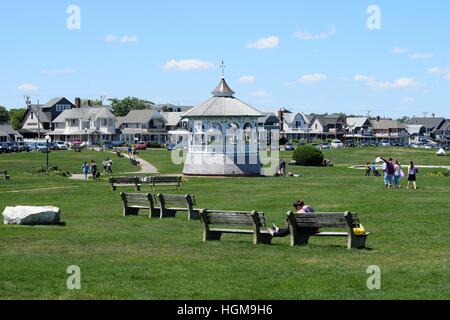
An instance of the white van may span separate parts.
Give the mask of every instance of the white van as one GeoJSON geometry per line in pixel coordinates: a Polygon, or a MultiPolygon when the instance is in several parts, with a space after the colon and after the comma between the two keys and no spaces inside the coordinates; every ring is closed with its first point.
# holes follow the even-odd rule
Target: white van
{"type": "Polygon", "coordinates": [[[334,149],[343,148],[344,146],[344,145],[341,140],[335,139],[337,140],[333,140],[331,144],[331,147],[334,149]]]}

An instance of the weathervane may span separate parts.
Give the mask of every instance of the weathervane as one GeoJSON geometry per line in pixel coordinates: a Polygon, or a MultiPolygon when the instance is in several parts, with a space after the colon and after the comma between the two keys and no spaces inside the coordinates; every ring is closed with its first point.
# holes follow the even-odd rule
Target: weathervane
{"type": "Polygon", "coordinates": [[[220,67],[220,68],[222,71],[222,76],[224,79],[224,74],[226,66],[225,65],[223,59],[220,67]]]}

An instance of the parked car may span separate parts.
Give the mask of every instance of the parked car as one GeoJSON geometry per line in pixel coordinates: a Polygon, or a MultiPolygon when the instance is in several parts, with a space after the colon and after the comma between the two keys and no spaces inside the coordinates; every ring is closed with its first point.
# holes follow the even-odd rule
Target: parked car
{"type": "Polygon", "coordinates": [[[47,143],[41,142],[40,142],[36,143],[37,152],[38,151],[42,152],[47,153],[51,152],[51,149],[47,147],[47,143]]]}
{"type": "Polygon", "coordinates": [[[68,150],[69,147],[68,146],[65,142],[61,141],[56,141],[55,143],[59,151],[60,150],[68,150]]]}
{"type": "Polygon", "coordinates": [[[331,147],[329,143],[328,142],[324,142],[318,145],[317,146],[318,149],[331,149],[331,147]]]}
{"type": "Polygon", "coordinates": [[[387,140],[381,140],[380,143],[381,146],[386,147],[392,146],[391,145],[391,143],[387,140]]]}
{"type": "Polygon", "coordinates": [[[31,150],[30,146],[27,143],[23,142],[18,142],[16,143],[17,145],[20,153],[21,152],[30,152],[31,150]]]}
{"type": "Polygon", "coordinates": [[[147,148],[147,143],[142,141],[139,142],[135,145],[135,149],[138,150],[146,150],[147,148]]]}
{"type": "Polygon", "coordinates": [[[334,140],[333,140],[331,144],[331,148],[336,149],[345,147],[344,146],[344,145],[341,140],[336,139],[334,140]]]}
{"type": "Polygon", "coordinates": [[[295,150],[294,144],[290,142],[287,142],[285,145],[285,150],[287,151],[291,151],[295,150]]]}
{"type": "Polygon", "coordinates": [[[15,152],[17,153],[19,152],[19,148],[15,142],[8,142],[5,144],[7,144],[11,151],[11,152],[15,152]]]}
{"type": "Polygon", "coordinates": [[[28,147],[29,147],[30,151],[36,151],[37,149],[36,143],[34,142],[30,142],[32,143],[27,143],[28,147]]]}
{"type": "Polygon", "coordinates": [[[2,147],[4,153],[10,153],[12,152],[11,149],[6,142],[0,142],[0,144],[2,147]]]}
{"type": "Polygon", "coordinates": [[[5,153],[5,151],[2,145],[0,143],[0,154],[5,153]]]}

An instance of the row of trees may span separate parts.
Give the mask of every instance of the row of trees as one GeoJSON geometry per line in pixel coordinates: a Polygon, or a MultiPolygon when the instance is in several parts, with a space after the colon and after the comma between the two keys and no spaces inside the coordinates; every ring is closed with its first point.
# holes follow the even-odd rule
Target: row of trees
{"type": "Polygon", "coordinates": [[[26,108],[12,109],[8,111],[4,106],[0,106],[0,123],[10,123],[15,130],[16,130],[20,129],[21,125],[21,121],[26,111],[26,108]]]}

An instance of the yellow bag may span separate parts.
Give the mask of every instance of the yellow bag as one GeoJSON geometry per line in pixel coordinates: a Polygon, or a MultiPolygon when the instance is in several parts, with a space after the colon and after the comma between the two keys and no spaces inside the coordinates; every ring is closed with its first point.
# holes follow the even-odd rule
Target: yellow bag
{"type": "Polygon", "coordinates": [[[353,231],[354,235],[361,236],[366,234],[366,232],[364,227],[361,223],[359,227],[360,228],[354,228],[353,231]]]}

